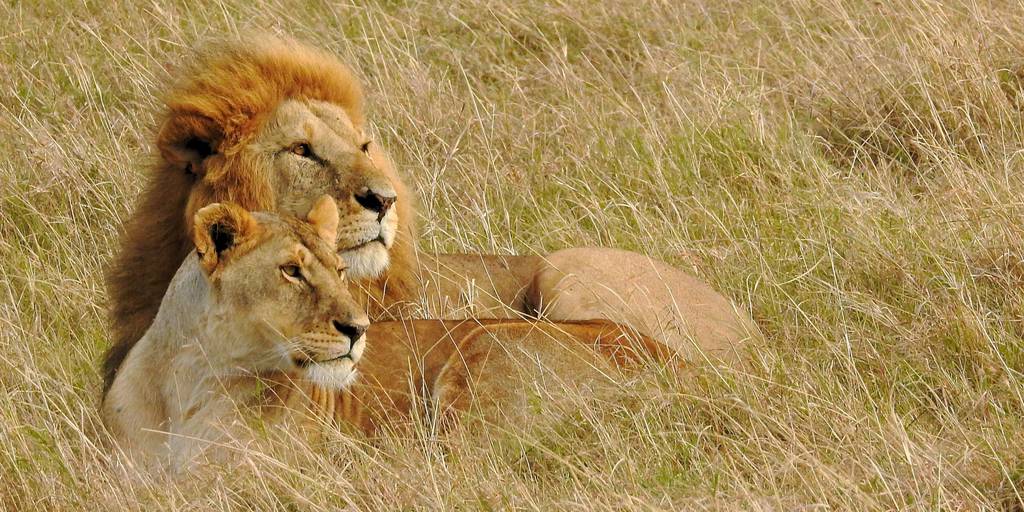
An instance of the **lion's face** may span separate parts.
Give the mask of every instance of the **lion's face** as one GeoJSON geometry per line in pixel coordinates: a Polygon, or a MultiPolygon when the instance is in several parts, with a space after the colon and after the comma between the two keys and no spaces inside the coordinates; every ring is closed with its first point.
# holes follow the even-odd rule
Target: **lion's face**
{"type": "Polygon", "coordinates": [[[271,171],[269,178],[277,199],[277,210],[290,213],[306,211],[312,199],[328,193],[338,202],[340,218],[338,233],[339,252],[349,265],[351,274],[356,278],[375,277],[387,267],[389,260],[388,250],[394,245],[398,227],[397,208],[393,208],[398,197],[391,177],[384,174],[371,158],[370,147],[372,143],[363,132],[355,127],[343,109],[327,102],[286,100],[271,115],[260,136],[247,150],[257,153],[271,171]]]}
{"type": "Polygon", "coordinates": [[[351,297],[344,282],[346,266],[336,253],[333,241],[337,226],[337,211],[329,197],[323,196],[309,212],[309,222],[265,213],[251,214],[236,206],[218,203],[200,209],[195,216],[195,241],[201,264],[213,291],[214,299],[206,326],[219,340],[234,340],[229,346],[219,347],[222,361],[232,366],[258,371],[288,371],[326,385],[340,387],[348,384],[355,376],[355,366],[364,352],[367,317],[351,297]]]}
{"type": "Polygon", "coordinates": [[[399,228],[398,179],[376,163],[372,143],[340,107],[324,101],[285,99],[269,114],[252,140],[233,154],[215,153],[202,162],[201,180],[192,192],[186,214],[190,215],[206,204],[225,199],[252,203],[237,197],[236,185],[224,177],[239,169],[246,169],[247,188],[260,190],[274,204],[262,206],[295,216],[308,210],[314,199],[324,194],[334,197],[339,207],[338,252],[348,265],[350,278],[357,280],[375,278],[387,268],[399,228]]]}

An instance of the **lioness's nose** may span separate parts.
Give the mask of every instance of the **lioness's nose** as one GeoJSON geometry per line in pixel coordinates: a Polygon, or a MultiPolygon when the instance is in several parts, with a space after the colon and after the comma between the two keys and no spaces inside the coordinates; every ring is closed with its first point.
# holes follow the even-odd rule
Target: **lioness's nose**
{"type": "Polygon", "coordinates": [[[349,337],[350,343],[354,344],[365,332],[368,326],[348,322],[348,323],[337,320],[333,320],[333,325],[338,332],[349,337]]]}
{"type": "Polygon", "coordinates": [[[389,209],[395,202],[397,197],[393,191],[376,191],[369,188],[365,191],[355,195],[356,201],[365,208],[371,211],[378,213],[378,220],[382,219],[389,209]]]}

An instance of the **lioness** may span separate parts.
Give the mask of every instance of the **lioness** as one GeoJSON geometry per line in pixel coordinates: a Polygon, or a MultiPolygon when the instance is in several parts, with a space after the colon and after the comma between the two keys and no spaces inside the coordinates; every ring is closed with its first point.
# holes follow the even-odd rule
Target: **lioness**
{"type": "Polygon", "coordinates": [[[372,431],[421,411],[452,426],[458,412],[474,410],[493,423],[522,425],[528,422],[524,397],[552,373],[566,375],[566,383],[544,394],[572,392],[576,384],[615,384],[609,377],[629,363],[668,355],[668,349],[609,322],[563,324],[493,321],[480,323],[451,321],[385,322],[367,332],[368,319],[349,294],[344,282],[345,265],[336,254],[337,208],[331,196],[322,196],[312,207],[305,222],[271,213],[250,213],[233,204],[209,204],[195,213],[193,226],[194,252],[183,262],[169,286],[153,324],[129,353],[103,402],[103,417],[118,443],[132,458],[144,465],[185,469],[212,447],[244,436],[243,409],[254,409],[263,419],[303,411],[372,431]],[[363,383],[352,384],[368,338],[379,345],[363,383]]]}
{"type": "Polygon", "coordinates": [[[122,448],[144,463],[183,468],[208,446],[224,438],[239,422],[238,410],[260,404],[264,413],[283,409],[267,407],[270,403],[285,403],[284,411],[301,408],[296,400],[309,399],[321,409],[323,394],[305,393],[292,384],[308,380],[318,384],[307,389],[340,388],[352,382],[366,343],[367,316],[351,297],[344,283],[345,263],[336,255],[337,209],[332,198],[324,195],[309,211],[306,222],[266,213],[250,213],[236,205],[218,203],[201,208],[194,216],[193,235],[195,250],[176,272],[153,323],[128,356],[104,400],[103,417],[122,448]],[[278,385],[263,385],[269,379],[278,385]]]}

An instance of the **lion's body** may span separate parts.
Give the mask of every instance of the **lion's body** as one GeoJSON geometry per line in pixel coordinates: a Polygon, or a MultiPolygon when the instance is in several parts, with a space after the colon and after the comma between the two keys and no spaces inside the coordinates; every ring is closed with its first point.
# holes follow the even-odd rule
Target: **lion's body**
{"type": "Polygon", "coordinates": [[[620,323],[651,336],[682,354],[685,360],[738,363],[744,349],[761,337],[758,328],[745,312],[699,279],[652,258],[628,251],[604,248],[572,248],[541,256],[511,256],[454,254],[424,255],[420,257],[419,277],[422,293],[420,300],[428,312],[442,312],[446,318],[522,318],[525,314],[556,322],[604,319],[620,323]]]}

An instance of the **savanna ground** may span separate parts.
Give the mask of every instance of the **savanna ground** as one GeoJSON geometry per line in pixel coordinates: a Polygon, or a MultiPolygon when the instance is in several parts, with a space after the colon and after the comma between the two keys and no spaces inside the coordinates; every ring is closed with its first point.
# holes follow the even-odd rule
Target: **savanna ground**
{"type": "Polygon", "coordinates": [[[829,2],[607,1],[392,1],[369,5],[286,0],[195,2],[7,1],[0,6],[0,503],[10,510],[237,508],[300,510],[421,508],[626,509],[714,508],[961,509],[1020,507],[1024,483],[1024,242],[1021,191],[1024,138],[1024,8],[1016,2],[863,1],[829,2]],[[462,447],[419,431],[372,441],[338,434],[314,453],[277,458],[271,453],[223,472],[212,486],[128,481],[109,468],[98,410],[98,359],[107,344],[102,273],[143,178],[159,92],[196,42],[255,29],[285,33],[334,51],[354,66],[366,83],[376,140],[387,147],[420,196],[422,247],[433,250],[526,253],[592,243],[647,252],[695,273],[750,310],[769,340],[746,372],[708,372],[687,382],[622,387],[622,400],[594,404],[553,428],[462,447]]]}

